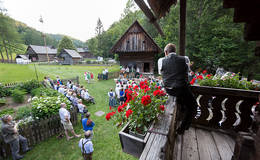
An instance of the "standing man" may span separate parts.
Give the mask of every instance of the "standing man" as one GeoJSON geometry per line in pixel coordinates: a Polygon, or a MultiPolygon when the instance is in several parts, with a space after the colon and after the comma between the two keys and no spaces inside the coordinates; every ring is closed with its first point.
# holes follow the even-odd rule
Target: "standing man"
{"type": "Polygon", "coordinates": [[[108,79],[108,68],[105,68],[106,78],[107,81],[108,79]]]}
{"type": "Polygon", "coordinates": [[[70,112],[66,109],[66,105],[65,103],[61,103],[61,108],[59,110],[59,114],[61,119],[61,123],[62,123],[64,128],[66,137],[68,141],[72,138],[74,137],[71,137],[68,135],[68,131],[70,131],[73,135],[75,137],[80,137],[80,135],[77,135],[74,131],[72,124],[70,120],[70,112]]]}
{"type": "Polygon", "coordinates": [[[27,152],[30,151],[30,148],[28,148],[27,141],[27,139],[19,134],[17,128],[17,124],[16,124],[12,121],[13,119],[11,115],[5,115],[2,119],[3,124],[1,129],[3,138],[5,142],[6,143],[10,144],[11,149],[12,153],[12,156],[13,160],[18,160],[23,158],[25,156],[23,156],[19,154],[20,148],[20,142],[22,145],[23,152],[27,152]]]}
{"type": "Polygon", "coordinates": [[[84,159],[85,160],[92,160],[92,155],[94,150],[93,145],[93,144],[90,138],[91,134],[91,131],[89,130],[87,131],[86,131],[84,135],[85,137],[86,138],[81,138],[79,142],[79,146],[81,149],[82,155],[84,159]]]}
{"type": "Polygon", "coordinates": [[[184,116],[181,125],[178,127],[177,132],[178,134],[182,134],[187,130],[188,130],[191,124],[192,120],[195,116],[196,115],[197,103],[189,87],[188,78],[188,67],[186,62],[185,57],[176,55],[176,47],[174,44],[168,43],[170,44],[167,44],[164,50],[165,54],[165,57],[161,60],[162,62],[162,66],[158,68],[162,74],[164,86],[166,90],[167,93],[172,96],[176,96],[177,97],[177,101],[181,106],[184,110],[184,116]]]}

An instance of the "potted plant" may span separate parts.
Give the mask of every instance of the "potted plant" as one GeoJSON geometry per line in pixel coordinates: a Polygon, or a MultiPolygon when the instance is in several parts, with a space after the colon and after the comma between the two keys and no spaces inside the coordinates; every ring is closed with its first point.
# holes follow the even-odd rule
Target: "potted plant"
{"type": "Polygon", "coordinates": [[[166,101],[167,97],[165,91],[161,90],[161,86],[157,86],[155,82],[148,82],[147,80],[141,81],[139,85],[135,85],[134,87],[130,85],[126,91],[126,95],[127,99],[125,103],[121,105],[115,110],[107,114],[106,117],[107,120],[114,119],[115,125],[120,126],[125,125],[119,133],[120,140],[123,151],[132,155],[139,157],[141,154],[144,148],[149,135],[147,132],[152,123],[158,119],[158,115],[163,113],[165,109],[164,105],[166,101]]]}

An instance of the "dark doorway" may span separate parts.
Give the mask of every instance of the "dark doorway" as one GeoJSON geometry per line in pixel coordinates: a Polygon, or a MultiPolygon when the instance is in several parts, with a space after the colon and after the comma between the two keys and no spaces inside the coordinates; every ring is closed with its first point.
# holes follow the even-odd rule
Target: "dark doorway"
{"type": "Polygon", "coordinates": [[[144,72],[150,72],[150,63],[144,63],[144,72]]]}

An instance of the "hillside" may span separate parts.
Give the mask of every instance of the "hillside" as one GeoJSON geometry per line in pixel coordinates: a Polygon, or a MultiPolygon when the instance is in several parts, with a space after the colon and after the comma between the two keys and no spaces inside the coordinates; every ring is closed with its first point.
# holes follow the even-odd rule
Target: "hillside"
{"type": "MultiPolygon", "coordinates": [[[[14,22],[16,26],[18,32],[21,38],[23,43],[26,45],[31,45],[29,44],[38,45],[44,45],[44,42],[42,36],[42,32],[39,31],[33,28],[28,26],[24,23],[17,21],[11,18],[14,22]]],[[[65,35],[55,34],[47,34],[46,37],[46,41],[47,45],[51,45],[57,47],[59,42],[62,38],[65,35]]],[[[77,39],[70,37],[76,47],[86,47],[86,44],[83,42],[77,39]]]]}

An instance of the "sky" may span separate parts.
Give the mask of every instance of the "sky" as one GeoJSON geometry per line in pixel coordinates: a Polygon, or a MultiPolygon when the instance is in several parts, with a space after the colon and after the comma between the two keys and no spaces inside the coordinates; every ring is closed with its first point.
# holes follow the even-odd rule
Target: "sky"
{"type": "Polygon", "coordinates": [[[103,24],[105,30],[107,30],[114,22],[119,20],[128,0],[2,0],[4,6],[7,10],[8,15],[13,18],[26,24],[29,26],[46,33],[59,34],[63,34],[80,40],[85,41],[95,36],[95,29],[97,22],[98,18],[100,18],[103,24]],[[44,22],[43,24],[39,22],[40,16],[42,16],[44,22]]]}

